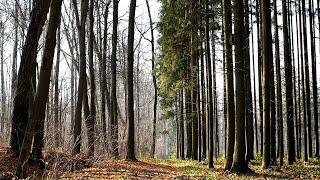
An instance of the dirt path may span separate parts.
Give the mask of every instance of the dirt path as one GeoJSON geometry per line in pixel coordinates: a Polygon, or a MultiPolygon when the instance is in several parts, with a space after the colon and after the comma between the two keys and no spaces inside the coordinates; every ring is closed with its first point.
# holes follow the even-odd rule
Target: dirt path
{"type": "Polygon", "coordinates": [[[188,177],[181,173],[178,168],[168,165],[164,165],[147,162],[140,162],[118,161],[110,161],[104,166],[97,168],[90,168],[65,174],[60,178],[65,179],[129,179],[184,179],[188,179],[188,177]]]}

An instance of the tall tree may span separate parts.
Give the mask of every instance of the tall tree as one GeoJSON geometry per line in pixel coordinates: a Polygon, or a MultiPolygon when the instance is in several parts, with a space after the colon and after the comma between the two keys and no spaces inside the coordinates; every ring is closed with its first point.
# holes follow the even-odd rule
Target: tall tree
{"type": "Polygon", "coordinates": [[[272,68],[272,50],[271,23],[270,0],[261,0],[262,33],[262,46],[263,56],[262,61],[263,59],[263,104],[264,108],[263,117],[263,135],[264,139],[263,144],[263,168],[268,168],[270,164],[270,120],[271,113],[270,105],[271,107],[270,91],[271,89],[270,84],[272,76],[271,77],[271,72],[270,68],[272,68]]]}
{"type": "Polygon", "coordinates": [[[77,28],[79,40],[79,48],[80,56],[79,71],[78,92],[76,107],[74,127],[73,138],[74,143],[73,154],[78,154],[80,153],[81,141],[81,127],[82,105],[84,97],[84,92],[86,80],[86,55],[85,36],[85,32],[86,20],[88,8],[88,4],[89,4],[87,0],[82,0],[81,3],[81,17],[79,17],[76,0],[73,0],[77,28]]]}
{"type": "Polygon", "coordinates": [[[14,22],[14,42],[12,58],[12,68],[11,85],[11,98],[15,97],[14,96],[14,90],[16,85],[17,75],[17,66],[18,44],[18,21],[19,17],[18,8],[19,8],[18,1],[15,1],[14,14],[15,19],[14,22]]]}
{"type": "Polygon", "coordinates": [[[198,135],[199,137],[198,130],[198,122],[197,111],[198,113],[197,104],[197,96],[198,98],[197,85],[198,74],[197,65],[197,25],[197,17],[196,19],[197,7],[196,3],[195,1],[191,3],[190,9],[191,23],[194,26],[191,26],[190,35],[190,57],[191,83],[191,106],[192,112],[191,116],[192,120],[192,152],[191,157],[194,161],[198,159],[198,135]]]}
{"type": "Polygon", "coordinates": [[[205,51],[207,70],[207,97],[208,111],[207,109],[208,117],[207,121],[208,123],[208,154],[208,159],[209,163],[208,164],[209,168],[213,168],[213,150],[214,152],[213,145],[213,120],[214,122],[213,113],[214,109],[213,106],[212,83],[212,76],[211,65],[212,63],[211,58],[210,47],[209,28],[209,19],[210,15],[209,10],[209,4],[208,0],[206,0],[205,27],[205,51]]]}
{"type": "MultiPolygon", "coordinates": [[[[103,45],[102,58],[100,59],[101,73],[100,71],[101,81],[100,87],[101,101],[101,118],[102,124],[103,138],[103,142],[106,143],[107,135],[106,115],[106,102],[107,104],[109,119],[111,119],[111,110],[110,112],[111,107],[110,96],[109,91],[107,87],[106,72],[107,51],[108,47],[107,43],[108,39],[108,26],[105,26],[103,32],[103,45]]],[[[109,5],[111,4],[111,0],[109,0],[105,7],[104,16],[104,24],[108,24],[109,5]]]]}
{"type": "Polygon", "coordinates": [[[129,15],[128,36],[128,41],[127,62],[127,75],[126,79],[127,87],[127,105],[126,103],[127,109],[128,127],[127,144],[127,148],[126,160],[133,161],[137,161],[136,157],[135,156],[135,145],[134,116],[134,105],[133,84],[133,75],[134,53],[134,24],[135,18],[136,4],[136,0],[131,0],[130,2],[129,15]]]}
{"type": "Polygon", "coordinates": [[[111,130],[112,144],[112,148],[113,156],[117,159],[119,159],[118,140],[118,123],[117,102],[117,96],[116,89],[117,91],[116,79],[116,75],[117,59],[116,55],[117,51],[117,41],[118,21],[118,5],[119,1],[117,0],[113,0],[113,21],[112,40],[112,44],[111,65],[111,71],[112,75],[111,88],[111,109],[112,111],[110,115],[111,121],[111,130]]]}
{"type": "Polygon", "coordinates": [[[247,79],[247,81],[245,81],[245,93],[246,91],[245,97],[246,115],[245,113],[246,119],[246,160],[249,161],[253,159],[254,159],[254,151],[253,153],[254,147],[254,143],[253,114],[252,94],[251,85],[251,79],[250,48],[250,39],[249,18],[249,13],[250,15],[248,0],[244,0],[244,10],[245,16],[244,20],[245,26],[244,24],[245,38],[245,54],[244,58],[245,62],[245,79],[247,79]]]}
{"type": "Polygon", "coordinates": [[[61,45],[60,34],[60,28],[58,28],[57,37],[57,54],[55,67],[54,82],[54,119],[55,135],[55,147],[59,147],[60,146],[59,141],[59,134],[61,133],[58,128],[59,126],[59,77],[60,59],[60,49],[61,45]]]}
{"type": "Polygon", "coordinates": [[[0,128],[0,132],[4,133],[4,126],[6,122],[6,116],[7,110],[6,98],[5,85],[5,81],[4,76],[5,78],[4,71],[4,41],[5,33],[4,21],[3,23],[1,19],[0,31],[1,37],[0,47],[1,51],[0,53],[1,65],[0,74],[1,72],[1,101],[2,105],[1,105],[0,128]]]}
{"type": "MultiPolygon", "coordinates": [[[[314,2],[313,0],[309,0],[309,26],[310,30],[311,50],[311,61],[312,75],[312,84],[313,90],[312,88],[313,98],[313,106],[314,124],[315,144],[316,145],[315,152],[316,157],[319,159],[319,141],[318,122],[318,107],[317,103],[318,103],[317,97],[318,99],[317,92],[317,80],[316,65],[316,61],[315,42],[315,34],[314,29],[315,25],[314,18],[314,2]]],[[[311,133],[311,123],[309,123],[310,128],[309,133],[309,138],[312,138],[311,133]]],[[[309,143],[309,149],[311,149],[311,154],[312,152],[312,147],[310,147],[312,144],[311,140],[309,143]]],[[[312,156],[312,154],[308,155],[311,156],[312,156]]]]}
{"type": "Polygon", "coordinates": [[[89,40],[89,48],[88,46],[89,52],[89,63],[90,83],[90,111],[89,118],[86,120],[88,137],[88,144],[89,148],[88,155],[90,156],[94,156],[94,149],[95,151],[94,144],[95,138],[94,134],[95,129],[96,109],[96,104],[95,100],[96,96],[95,74],[94,72],[93,51],[94,31],[94,4],[95,6],[94,0],[90,0],[89,19],[89,35],[90,33],[89,40]]]}
{"type": "Polygon", "coordinates": [[[28,122],[29,112],[29,96],[28,96],[31,86],[31,78],[35,72],[35,65],[33,62],[36,56],[37,52],[38,43],[44,24],[46,20],[46,16],[48,12],[50,4],[50,0],[44,0],[40,1],[34,1],[34,6],[31,12],[31,21],[30,21],[27,33],[26,38],[22,52],[20,65],[18,74],[14,96],[13,105],[12,121],[11,132],[10,145],[15,154],[18,155],[23,139],[22,137],[24,136],[26,127],[28,122]]]}
{"type": "Polygon", "coordinates": [[[231,15],[232,17],[231,10],[231,1],[229,0],[223,0],[223,6],[224,28],[224,45],[226,64],[226,90],[227,112],[227,137],[228,135],[227,142],[227,154],[226,159],[225,170],[230,170],[231,166],[232,166],[234,149],[235,137],[235,113],[234,96],[233,73],[232,47],[232,22],[231,15]]]}
{"type": "Polygon", "coordinates": [[[273,20],[275,31],[275,36],[274,34],[275,42],[275,59],[276,69],[277,93],[276,91],[277,97],[277,111],[278,135],[278,148],[279,152],[280,166],[284,165],[283,164],[284,149],[283,142],[283,124],[282,105],[282,95],[281,80],[280,63],[279,40],[278,21],[277,14],[278,16],[277,7],[277,1],[275,1],[273,2],[274,14],[274,22],[273,20]]]}
{"type": "MultiPolygon", "coordinates": [[[[151,157],[155,158],[155,152],[156,136],[156,132],[157,114],[158,93],[157,90],[157,83],[155,73],[155,52],[154,33],[154,29],[153,24],[149,2],[150,1],[146,0],[146,2],[148,13],[150,29],[151,37],[150,41],[151,45],[151,53],[152,53],[151,57],[152,73],[152,77],[154,92],[153,112],[153,123],[152,140],[151,153],[151,157]]],[[[183,129],[183,127],[181,127],[179,128],[183,129]]],[[[180,121],[184,121],[182,120],[180,119],[180,121]]],[[[182,105],[181,103],[180,105],[182,105]]],[[[183,132],[182,130],[181,132],[183,132]]]]}
{"type": "Polygon", "coordinates": [[[35,97],[34,102],[30,103],[32,104],[31,111],[25,133],[19,157],[19,163],[17,168],[16,175],[20,178],[24,178],[24,166],[28,158],[31,149],[33,136],[36,129],[35,128],[39,121],[43,121],[45,117],[45,112],[49,91],[49,87],[52,67],[54,54],[54,50],[56,45],[56,32],[60,23],[61,7],[63,1],[57,0],[53,0],[51,3],[50,19],[46,36],[46,39],[44,51],[42,59],[42,63],[40,73],[40,77],[35,97]]]}
{"type": "Polygon", "coordinates": [[[285,68],[286,92],[286,96],[287,124],[287,135],[288,159],[288,163],[292,165],[295,160],[295,140],[294,133],[293,110],[293,106],[292,77],[292,64],[290,46],[290,37],[288,31],[288,19],[287,6],[287,2],[286,0],[282,0],[283,22],[283,34],[284,42],[283,40],[284,46],[284,60],[285,68]]]}
{"type": "Polygon", "coordinates": [[[305,91],[306,99],[305,104],[306,112],[307,124],[304,125],[307,126],[307,137],[304,138],[307,138],[308,146],[308,153],[309,157],[312,157],[312,136],[311,119],[311,115],[310,88],[309,66],[308,47],[307,27],[306,16],[306,11],[305,4],[306,4],[305,0],[302,0],[302,13],[303,41],[304,58],[305,76],[305,91]]]}
{"type": "Polygon", "coordinates": [[[235,135],[235,142],[234,157],[232,166],[231,171],[236,172],[245,172],[248,170],[248,166],[247,162],[245,158],[246,151],[245,128],[245,71],[244,73],[245,67],[245,62],[244,58],[245,50],[245,42],[243,29],[244,27],[244,8],[242,0],[234,0],[234,14],[235,18],[234,29],[235,53],[235,79],[236,101],[236,107],[235,112],[236,116],[235,123],[236,121],[235,128],[236,128],[235,135]]]}

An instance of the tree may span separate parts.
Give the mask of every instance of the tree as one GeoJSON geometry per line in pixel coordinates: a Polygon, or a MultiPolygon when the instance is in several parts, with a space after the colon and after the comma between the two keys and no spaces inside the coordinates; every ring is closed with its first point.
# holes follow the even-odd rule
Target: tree
{"type": "Polygon", "coordinates": [[[263,144],[263,168],[268,168],[270,164],[270,125],[271,107],[270,109],[271,104],[271,100],[270,93],[271,89],[270,84],[272,76],[271,77],[271,72],[270,68],[274,68],[272,66],[272,46],[271,27],[270,2],[269,0],[263,0],[261,1],[262,33],[262,43],[263,59],[262,57],[263,63],[263,104],[264,108],[263,117],[263,135],[264,139],[263,144]]]}
{"type": "Polygon", "coordinates": [[[117,59],[116,54],[117,50],[117,46],[118,16],[118,5],[119,1],[117,0],[113,0],[113,20],[112,41],[112,45],[111,66],[112,77],[111,88],[111,108],[110,108],[112,111],[110,115],[111,121],[111,128],[112,146],[112,150],[113,154],[116,159],[119,159],[118,144],[118,119],[117,106],[116,81],[116,75],[117,59]]]}
{"type": "MultiPolygon", "coordinates": [[[[315,39],[314,24],[315,24],[314,19],[314,11],[313,13],[314,8],[314,4],[313,0],[309,0],[309,26],[310,30],[311,50],[311,57],[312,63],[311,61],[312,75],[312,83],[313,91],[312,89],[313,95],[313,106],[314,124],[315,144],[316,145],[315,152],[316,157],[319,159],[319,145],[318,118],[318,107],[317,103],[318,103],[317,97],[318,99],[317,88],[317,82],[316,63],[315,43],[315,39]]],[[[310,139],[309,146],[309,153],[311,150],[311,155],[309,156],[312,156],[312,142],[310,139]]],[[[309,138],[312,139],[311,132],[311,122],[309,122],[310,129],[309,130],[309,138]]]]}
{"type": "Polygon", "coordinates": [[[42,1],[34,1],[34,6],[31,12],[31,20],[28,29],[26,37],[25,44],[22,51],[21,60],[15,90],[13,102],[13,106],[12,121],[11,132],[10,145],[15,154],[18,155],[20,150],[20,146],[23,142],[24,133],[28,122],[29,112],[29,93],[31,86],[31,78],[35,72],[35,65],[33,62],[36,56],[37,52],[38,43],[40,36],[42,32],[42,28],[46,20],[46,16],[48,12],[50,4],[50,0],[44,0],[42,1]]]}
{"type": "Polygon", "coordinates": [[[254,146],[254,139],[253,118],[253,109],[252,98],[251,83],[250,52],[250,39],[249,18],[249,7],[248,0],[244,0],[244,13],[245,13],[244,17],[245,23],[244,27],[245,35],[245,54],[244,58],[245,62],[245,79],[249,80],[245,81],[245,90],[246,92],[245,97],[246,115],[245,113],[246,119],[246,160],[249,161],[253,159],[254,159],[254,152],[253,154],[254,146]]]}
{"type": "MultiPolygon", "coordinates": [[[[40,73],[40,77],[35,97],[32,103],[31,111],[25,133],[19,157],[19,163],[17,168],[16,175],[20,178],[24,178],[24,166],[28,158],[30,150],[31,150],[32,142],[33,137],[37,123],[43,122],[45,115],[46,103],[47,103],[49,88],[51,72],[53,61],[54,51],[56,43],[56,32],[60,23],[61,7],[62,1],[57,0],[53,0],[51,3],[50,19],[46,36],[46,39],[44,51],[42,59],[42,63],[40,73]]],[[[36,6],[34,10],[41,8],[41,4],[39,8],[36,6]]]]}
{"type": "Polygon", "coordinates": [[[227,137],[228,135],[227,142],[227,154],[226,159],[225,170],[230,170],[232,165],[233,159],[234,148],[235,138],[235,117],[234,96],[233,73],[232,47],[231,41],[232,42],[232,31],[231,8],[231,1],[229,0],[223,0],[223,6],[224,28],[224,45],[226,64],[226,88],[227,110],[227,137]]]}
{"type": "Polygon", "coordinates": [[[126,103],[127,109],[128,127],[127,144],[127,148],[126,160],[133,161],[137,161],[136,157],[135,156],[135,145],[134,116],[134,106],[133,85],[133,75],[134,53],[134,26],[135,16],[136,4],[136,0],[131,0],[130,3],[129,15],[128,36],[128,41],[127,62],[127,75],[126,79],[127,83],[127,105],[126,103]]]}
{"type": "Polygon", "coordinates": [[[310,86],[309,67],[308,48],[307,30],[306,19],[305,0],[302,0],[302,20],[303,36],[303,40],[304,48],[303,46],[304,53],[304,57],[305,63],[304,61],[305,73],[305,91],[306,99],[305,104],[306,112],[307,124],[304,125],[307,126],[307,137],[304,138],[307,138],[308,148],[308,152],[309,158],[312,157],[312,137],[311,118],[311,114],[310,95],[310,86]]]}
{"type": "MultiPolygon", "coordinates": [[[[106,65],[107,57],[106,53],[107,51],[108,31],[108,26],[106,26],[104,27],[103,36],[103,48],[102,56],[100,60],[100,76],[101,80],[100,84],[101,102],[101,118],[102,124],[103,138],[103,142],[106,143],[107,135],[106,115],[105,113],[106,111],[106,102],[107,104],[109,119],[111,119],[111,108],[110,95],[107,87],[106,72],[106,65]]],[[[111,1],[107,1],[109,2],[106,5],[104,15],[104,23],[107,24],[108,22],[109,4],[110,6],[111,1]]]]}
{"type": "Polygon", "coordinates": [[[280,168],[283,164],[284,149],[283,144],[283,124],[282,105],[282,97],[281,78],[280,65],[279,38],[278,25],[278,21],[277,14],[278,16],[277,9],[277,5],[276,1],[273,2],[274,14],[274,18],[275,36],[274,35],[275,41],[275,59],[276,69],[277,93],[276,91],[277,97],[277,112],[278,118],[277,116],[278,128],[278,145],[280,164],[280,168]]]}
{"type": "Polygon", "coordinates": [[[214,151],[213,144],[213,120],[214,122],[213,113],[214,109],[213,107],[212,82],[212,77],[211,64],[212,62],[210,56],[211,58],[210,47],[209,28],[209,4],[208,0],[206,0],[206,5],[205,24],[205,51],[207,70],[207,94],[208,107],[207,111],[208,115],[208,142],[208,149],[209,153],[208,158],[209,163],[208,164],[209,168],[213,168],[213,149],[214,151]]]}
{"type": "Polygon", "coordinates": [[[244,172],[248,171],[248,167],[247,162],[245,158],[246,151],[245,128],[245,71],[244,73],[245,65],[244,55],[245,53],[245,43],[242,43],[245,41],[244,36],[243,30],[244,26],[244,8],[242,0],[234,0],[234,11],[235,21],[234,25],[235,57],[235,78],[236,104],[235,115],[236,113],[235,124],[236,129],[235,134],[235,142],[234,157],[232,166],[231,171],[236,172],[244,172]]]}
{"type": "Polygon", "coordinates": [[[78,33],[79,41],[80,59],[78,89],[78,93],[76,105],[73,138],[74,143],[73,154],[78,154],[80,153],[81,141],[81,125],[82,105],[84,97],[84,92],[86,80],[86,56],[85,35],[85,27],[88,8],[88,1],[86,0],[82,0],[81,3],[81,17],[79,17],[79,15],[76,2],[77,1],[73,0],[74,9],[76,18],[77,29],[78,33]]]}
{"type": "Polygon", "coordinates": [[[4,29],[4,24],[1,19],[0,25],[1,31],[0,29],[1,39],[0,46],[1,50],[0,54],[1,64],[1,70],[0,68],[1,76],[1,104],[2,102],[1,111],[0,128],[0,132],[4,133],[5,124],[6,118],[6,113],[7,109],[6,104],[6,94],[5,90],[4,69],[4,36],[5,38],[4,29]]]}
{"type": "MultiPolygon", "coordinates": [[[[155,158],[155,152],[156,136],[156,132],[157,114],[157,106],[158,100],[157,83],[155,73],[155,56],[154,29],[153,24],[149,2],[150,1],[146,0],[146,4],[148,12],[149,21],[151,37],[150,44],[151,42],[151,54],[152,52],[151,59],[152,71],[153,73],[152,78],[154,90],[154,95],[153,114],[153,127],[152,140],[151,153],[151,157],[155,158]]],[[[183,116],[181,120],[180,118],[180,122],[182,121],[183,124],[183,116]]],[[[179,128],[183,129],[183,126],[179,128]]],[[[185,156],[183,155],[181,154],[181,156],[185,156]]],[[[183,103],[179,104],[182,105],[182,104],[183,103]]],[[[180,131],[183,132],[183,131],[184,130],[180,131]]],[[[181,140],[182,142],[182,139],[181,140]]]]}
{"type": "Polygon", "coordinates": [[[288,163],[292,165],[295,160],[295,141],[294,132],[293,111],[293,103],[292,82],[292,69],[290,49],[290,39],[288,31],[287,7],[286,0],[282,0],[283,19],[283,23],[284,53],[285,72],[286,90],[286,99],[287,121],[287,135],[288,141],[287,139],[288,155],[288,163]]]}
{"type": "Polygon", "coordinates": [[[94,156],[94,152],[95,148],[94,149],[95,133],[95,129],[96,109],[95,104],[96,104],[95,100],[96,96],[95,75],[94,71],[93,52],[94,31],[94,18],[93,14],[94,8],[94,0],[90,0],[89,19],[90,23],[89,30],[90,28],[89,45],[89,62],[90,82],[90,114],[88,119],[86,120],[88,132],[88,144],[89,148],[88,155],[90,156],[94,156]]]}
{"type": "Polygon", "coordinates": [[[198,159],[198,135],[199,137],[198,128],[198,122],[199,120],[197,116],[198,109],[197,106],[198,93],[197,89],[198,81],[197,54],[197,28],[196,24],[197,20],[196,15],[197,6],[195,2],[192,2],[190,6],[190,21],[193,26],[191,26],[190,35],[190,67],[191,73],[190,71],[191,83],[191,113],[192,135],[192,148],[191,157],[194,161],[198,159]]]}
{"type": "Polygon", "coordinates": [[[54,119],[55,135],[55,147],[59,147],[60,146],[59,139],[59,134],[61,133],[58,128],[59,126],[59,77],[60,59],[60,41],[61,43],[60,36],[60,28],[58,29],[57,38],[57,54],[55,67],[54,82],[54,119]]]}

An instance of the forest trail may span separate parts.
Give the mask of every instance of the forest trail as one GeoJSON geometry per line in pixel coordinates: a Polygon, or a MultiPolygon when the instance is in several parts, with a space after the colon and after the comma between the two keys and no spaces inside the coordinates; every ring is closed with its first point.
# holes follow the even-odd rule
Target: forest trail
{"type": "MultiPolygon", "coordinates": [[[[46,170],[42,171],[35,165],[31,166],[27,164],[26,168],[28,176],[32,179],[90,179],[320,179],[320,168],[316,161],[305,164],[298,162],[292,166],[284,166],[281,170],[277,167],[273,167],[267,170],[262,170],[261,165],[261,159],[255,160],[249,165],[253,172],[242,174],[236,174],[223,171],[224,160],[220,159],[216,160],[214,169],[208,169],[206,163],[197,161],[170,159],[165,160],[157,159],[142,159],[138,162],[133,162],[122,160],[106,160],[106,158],[97,157],[93,158],[81,155],[72,156],[63,152],[55,151],[45,151],[46,170]]],[[[14,178],[14,173],[18,162],[18,158],[11,155],[10,147],[0,147],[0,179],[10,179],[14,178]]]]}
{"type": "Polygon", "coordinates": [[[127,178],[134,179],[188,179],[188,176],[182,172],[176,167],[168,165],[157,164],[150,162],[132,162],[121,160],[123,161],[113,161],[107,162],[104,166],[97,168],[90,168],[81,170],[76,172],[68,173],[65,174],[60,178],[65,179],[129,179],[127,178]]]}

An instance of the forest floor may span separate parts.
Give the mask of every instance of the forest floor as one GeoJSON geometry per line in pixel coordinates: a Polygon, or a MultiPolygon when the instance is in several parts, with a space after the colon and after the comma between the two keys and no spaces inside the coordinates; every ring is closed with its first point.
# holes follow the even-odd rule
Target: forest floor
{"type": "MultiPolygon", "coordinates": [[[[105,160],[102,158],[91,158],[80,155],[74,156],[68,155],[62,152],[54,151],[45,151],[45,160],[47,165],[46,170],[42,171],[36,166],[32,166],[26,165],[26,170],[30,179],[93,179],[320,179],[320,166],[313,158],[310,163],[306,164],[299,161],[294,166],[284,166],[283,168],[273,167],[267,170],[263,170],[261,167],[261,159],[259,157],[250,164],[250,168],[253,172],[245,174],[237,174],[226,172],[223,169],[224,160],[221,158],[215,161],[215,167],[212,169],[208,169],[206,162],[188,161],[173,159],[164,160],[156,159],[142,159],[138,162],[130,162],[122,160],[117,161],[113,160],[105,160]]],[[[18,161],[16,157],[11,156],[9,148],[5,147],[0,148],[0,179],[10,179],[14,178],[14,174],[18,161]]]]}

